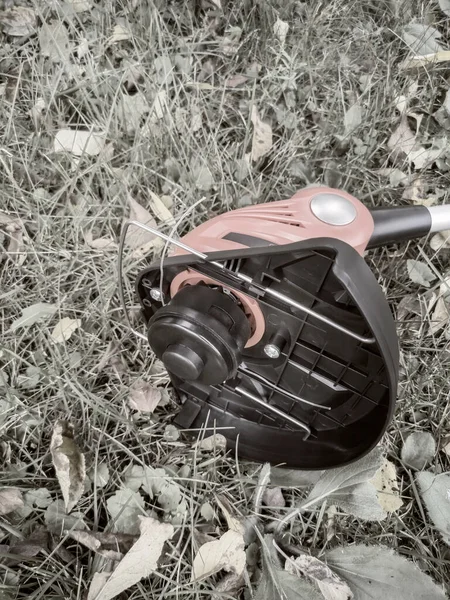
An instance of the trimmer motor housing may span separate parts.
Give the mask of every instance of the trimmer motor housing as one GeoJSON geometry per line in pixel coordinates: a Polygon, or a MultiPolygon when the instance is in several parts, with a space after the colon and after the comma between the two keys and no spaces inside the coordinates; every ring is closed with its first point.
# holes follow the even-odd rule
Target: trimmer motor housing
{"type": "Polygon", "coordinates": [[[398,345],[394,321],[384,294],[362,255],[376,232],[376,219],[362,203],[343,191],[326,188],[312,188],[300,191],[292,199],[235,210],[210,220],[181,238],[183,248],[144,269],[137,277],[136,288],[147,327],[149,345],[166,366],[182,406],[174,423],[185,430],[205,427],[223,434],[242,458],[303,469],[322,469],[341,465],[360,458],[378,443],[392,416],[396,397],[398,366],[398,345]]]}

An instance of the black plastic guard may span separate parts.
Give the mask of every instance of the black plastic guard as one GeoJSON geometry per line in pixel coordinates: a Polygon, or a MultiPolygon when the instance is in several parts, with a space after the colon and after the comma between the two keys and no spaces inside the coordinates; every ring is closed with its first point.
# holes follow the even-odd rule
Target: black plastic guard
{"type": "MultiPolygon", "coordinates": [[[[336,239],[319,238],[281,246],[257,247],[209,254],[208,259],[225,263],[230,271],[243,273],[253,279],[253,286],[192,255],[182,255],[165,259],[162,286],[167,298],[172,278],[188,267],[217,280],[225,286],[238,290],[258,299],[266,324],[265,335],[258,344],[244,351],[243,362],[237,377],[218,386],[204,386],[170,377],[183,405],[174,422],[183,429],[199,429],[205,425],[226,437],[230,447],[237,445],[238,453],[242,458],[303,469],[324,469],[352,462],[370,451],[380,439],[391,419],[396,401],[398,369],[398,345],[395,324],[385,297],[375,277],[362,257],[349,245],[336,239]],[[299,310],[274,299],[263,291],[268,286],[320,313],[364,337],[375,338],[373,343],[362,342],[299,310]],[[279,358],[270,360],[264,353],[264,347],[279,330],[289,331],[288,340],[279,358]],[[236,388],[243,389],[303,423],[311,431],[306,437],[304,429],[274,414],[239,392],[236,388]]],[[[160,286],[160,262],[145,269],[137,276],[136,289],[142,306],[144,318],[148,321],[161,304],[151,299],[148,289],[160,286]]]]}

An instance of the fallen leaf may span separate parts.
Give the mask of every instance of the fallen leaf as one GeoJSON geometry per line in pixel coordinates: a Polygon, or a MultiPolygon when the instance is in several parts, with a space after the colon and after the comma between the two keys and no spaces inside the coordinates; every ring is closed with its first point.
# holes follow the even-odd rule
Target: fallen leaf
{"type": "Polygon", "coordinates": [[[68,317],[65,317],[59,321],[51,333],[51,337],[55,343],[59,344],[69,340],[72,335],[81,325],[81,321],[78,319],[72,319],[68,317]]]}
{"type": "Polygon", "coordinates": [[[209,191],[214,185],[214,180],[210,170],[206,164],[195,162],[193,166],[191,171],[194,184],[196,188],[202,191],[209,191]]]}
{"type": "Polygon", "coordinates": [[[180,437],[180,432],[179,430],[176,426],[172,425],[167,425],[164,431],[164,432],[163,436],[165,440],[169,442],[173,442],[177,441],[180,437]]]}
{"type": "Polygon", "coordinates": [[[415,474],[420,493],[425,504],[430,517],[446,544],[450,546],[450,473],[444,473],[436,475],[428,471],[422,471],[415,474]]]}
{"type": "Polygon", "coordinates": [[[34,507],[41,508],[47,508],[52,502],[51,495],[47,488],[39,488],[34,490],[30,490],[26,492],[23,497],[24,505],[16,512],[23,518],[27,517],[34,511],[34,507]]]}
{"type": "Polygon", "coordinates": [[[131,32],[129,28],[126,24],[122,23],[118,23],[114,26],[112,34],[109,40],[109,43],[116,43],[121,41],[125,41],[131,38],[131,32]]]}
{"type": "Polygon", "coordinates": [[[430,246],[433,250],[437,252],[442,249],[450,249],[450,230],[445,230],[437,233],[431,238],[430,242],[430,246]]]}
{"type": "Polygon", "coordinates": [[[84,236],[86,243],[93,249],[113,251],[117,252],[118,248],[117,244],[112,238],[108,237],[93,238],[92,231],[87,231],[84,236]]]}
{"type": "Polygon", "coordinates": [[[165,543],[174,535],[174,529],[172,525],[160,522],[150,517],[141,517],[139,526],[140,536],[99,591],[96,590],[96,596],[89,592],[87,600],[110,600],[155,571],[165,543]]]}
{"type": "Polygon", "coordinates": [[[428,432],[414,432],[409,435],[404,444],[401,451],[401,459],[407,466],[416,470],[423,470],[428,463],[433,459],[436,451],[436,444],[432,435],[428,432]]]}
{"type": "Polygon", "coordinates": [[[58,62],[69,63],[71,51],[71,46],[67,30],[63,22],[59,20],[54,20],[48,23],[44,22],[39,30],[38,35],[41,54],[47,57],[53,62],[58,62]]]}
{"type": "Polygon", "coordinates": [[[135,132],[140,126],[142,118],[145,114],[150,112],[150,104],[142,92],[131,95],[127,94],[122,94],[118,105],[118,115],[123,124],[125,131],[130,134],[135,132]]]}
{"type": "Polygon", "coordinates": [[[167,92],[163,89],[158,91],[154,99],[153,104],[151,108],[151,122],[155,122],[159,120],[163,119],[165,113],[167,109],[167,92]]]}
{"type": "Polygon", "coordinates": [[[207,502],[202,504],[200,511],[201,516],[207,521],[212,521],[215,517],[215,513],[214,509],[209,502],[207,502]]]}
{"type": "Polygon", "coordinates": [[[434,335],[438,333],[441,329],[445,327],[449,319],[449,312],[444,297],[440,296],[437,301],[434,308],[430,321],[430,325],[428,333],[430,335],[434,335]]]}
{"type": "Polygon", "coordinates": [[[238,577],[242,576],[244,572],[246,564],[245,543],[242,535],[232,529],[223,534],[219,539],[202,545],[194,558],[192,569],[192,581],[206,578],[222,570],[231,571],[238,577]]]}
{"type": "Polygon", "coordinates": [[[86,474],[85,469],[85,458],[74,441],[74,428],[70,422],[63,420],[59,420],[55,423],[51,440],[50,447],[53,463],[63,496],[67,512],[70,513],[81,497],[84,491],[84,483],[86,474]]]}
{"type": "Polygon", "coordinates": [[[226,449],[226,444],[227,444],[225,436],[221,434],[214,434],[198,441],[194,444],[194,448],[205,450],[205,451],[222,450],[226,449]]]}
{"type": "Polygon", "coordinates": [[[362,544],[355,544],[344,548],[340,547],[325,553],[326,562],[336,574],[346,581],[354,594],[355,600],[392,600],[420,600],[445,600],[446,596],[441,586],[437,586],[430,577],[419,570],[414,563],[394,553],[392,549],[381,545],[373,546],[366,546],[362,544]]]}
{"type": "Polygon", "coordinates": [[[237,54],[239,48],[239,44],[242,34],[242,29],[237,26],[232,26],[227,29],[227,33],[220,42],[220,49],[222,53],[226,56],[231,57],[237,54]]]}
{"type": "Polygon", "coordinates": [[[344,117],[344,122],[346,136],[350,134],[361,125],[362,121],[362,107],[357,103],[355,103],[346,111],[344,117]]]}
{"type": "Polygon", "coordinates": [[[251,160],[256,161],[266,155],[272,147],[272,129],[270,124],[263,122],[260,118],[257,110],[254,105],[252,108],[251,120],[253,124],[253,136],[251,154],[251,160]]]}
{"type": "Polygon", "coordinates": [[[246,83],[249,79],[249,77],[245,75],[239,75],[239,74],[229,78],[225,81],[225,86],[231,88],[235,88],[246,83]]]}
{"type": "Polygon", "coordinates": [[[25,538],[14,542],[10,549],[10,554],[16,554],[27,557],[31,557],[35,556],[41,552],[48,550],[49,533],[43,528],[39,528],[34,530],[32,534],[25,538]]]}
{"type": "Polygon", "coordinates": [[[57,308],[55,305],[43,303],[37,303],[22,310],[22,316],[13,322],[10,329],[11,331],[15,331],[20,328],[29,327],[37,323],[43,319],[47,319],[53,316],[57,312],[57,308]]]}
{"type": "Polygon", "coordinates": [[[23,507],[24,503],[21,491],[17,488],[2,487],[0,490],[0,515],[5,515],[23,507]]]}
{"type": "Polygon", "coordinates": [[[242,521],[237,516],[233,514],[231,504],[222,496],[217,496],[216,501],[223,513],[227,523],[228,529],[235,531],[239,534],[243,536],[245,535],[245,526],[242,521]]]}
{"type": "Polygon", "coordinates": [[[280,487],[267,487],[264,492],[262,500],[265,505],[272,508],[285,507],[286,503],[280,487]]]}
{"type": "Polygon", "coordinates": [[[2,31],[7,35],[14,37],[21,37],[33,34],[36,28],[37,18],[33,8],[22,6],[16,6],[0,12],[0,23],[2,31]]]}
{"type": "Polygon", "coordinates": [[[447,442],[443,448],[443,450],[447,456],[450,456],[450,441],[448,442],[447,442]]]}
{"type": "Polygon", "coordinates": [[[274,467],[271,470],[271,483],[282,488],[291,488],[289,487],[302,488],[309,487],[315,484],[320,478],[323,472],[321,471],[311,471],[293,470],[274,467]]]}
{"type": "MultiPolygon", "coordinates": [[[[5,237],[9,240],[6,255],[15,262],[20,265],[26,260],[26,254],[23,253],[24,247],[23,238],[24,228],[22,220],[0,211],[0,238],[3,232],[5,237]]],[[[0,252],[0,261],[3,257],[0,252]]]]}
{"type": "Polygon", "coordinates": [[[57,152],[66,151],[71,153],[75,156],[79,157],[84,155],[95,156],[99,154],[104,147],[105,139],[103,135],[92,131],[69,129],[61,129],[56,134],[54,141],[54,151],[57,152]]]}
{"type": "Polygon", "coordinates": [[[403,504],[403,502],[399,495],[399,486],[398,486],[396,469],[394,464],[385,458],[383,463],[370,482],[375,488],[377,492],[378,500],[382,508],[388,513],[394,512],[400,508],[403,504]]]}
{"type": "Polygon", "coordinates": [[[109,579],[113,573],[110,571],[106,571],[102,572],[94,572],[88,592],[87,600],[96,600],[109,579]]]}
{"type": "MultiPolygon", "coordinates": [[[[151,247],[155,242],[155,234],[146,231],[131,225],[127,233],[126,240],[127,246],[137,251],[143,251],[151,248],[151,247]]],[[[130,196],[129,195],[128,200],[130,207],[129,219],[139,222],[153,228],[157,228],[156,222],[153,216],[143,207],[130,196]]]]}
{"type": "Polygon", "coordinates": [[[402,69],[406,69],[415,68],[421,66],[425,66],[431,64],[437,64],[442,62],[446,62],[450,61],[450,51],[443,50],[431,54],[420,56],[415,56],[411,57],[406,60],[400,65],[402,69]]]}
{"type": "Polygon", "coordinates": [[[154,67],[156,71],[156,78],[157,82],[161,85],[167,85],[173,82],[173,67],[171,59],[168,55],[163,55],[161,56],[157,56],[154,61],[154,67]]]}
{"type": "Polygon", "coordinates": [[[90,2],[86,0],[66,0],[65,3],[68,6],[72,9],[74,13],[78,14],[89,11],[93,8],[90,2]]]}
{"type": "Polygon", "coordinates": [[[140,465],[133,464],[126,468],[124,472],[123,471],[124,485],[125,487],[134,491],[138,491],[144,481],[144,467],[140,465]]]}
{"type": "Polygon", "coordinates": [[[450,0],[438,0],[439,5],[440,9],[444,12],[445,15],[450,17],[450,0]]]}
{"type": "Polygon", "coordinates": [[[73,512],[69,515],[65,512],[64,503],[60,500],[58,500],[53,502],[47,507],[45,515],[45,522],[48,530],[60,535],[65,531],[70,530],[82,530],[88,528],[83,520],[84,515],[80,512],[73,512]]]}
{"type": "Polygon", "coordinates": [[[419,23],[410,23],[403,28],[402,37],[405,42],[416,55],[428,55],[444,50],[438,40],[441,38],[441,33],[434,28],[428,25],[424,25],[419,23]]]}
{"type": "Polygon", "coordinates": [[[273,544],[273,538],[270,536],[265,536],[264,541],[261,547],[262,551],[262,576],[252,600],[323,600],[323,596],[310,581],[291,574],[281,567],[278,557],[275,552],[273,544]]]}
{"type": "Polygon", "coordinates": [[[110,475],[109,469],[106,463],[101,463],[89,470],[88,476],[97,488],[103,488],[107,485],[109,481],[110,475]]]}
{"type": "Polygon", "coordinates": [[[75,530],[70,532],[70,537],[79,543],[110,560],[118,561],[122,559],[124,554],[129,551],[131,547],[136,540],[136,536],[120,533],[107,533],[75,530]]]}
{"type": "Polygon", "coordinates": [[[418,260],[408,259],[407,264],[408,273],[411,280],[415,283],[422,285],[426,287],[430,287],[430,283],[436,279],[436,276],[429,266],[425,263],[418,260]]]}
{"type": "Polygon", "coordinates": [[[436,201],[438,199],[436,195],[431,195],[427,193],[427,186],[422,178],[416,177],[418,178],[414,178],[410,185],[406,186],[404,193],[402,195],[402,199],[408,200],[412,200],[415,205],[422,205],[429,206],[433,205],[436,201]]]}
{"type": "Polygon", "coordinates": [[[160,198],[155,193],[148,189],[150,203],[154,213],[159,220],[163,223],[169,226],[173,226],[175,224],[175,220],[170,210],[166,206],[160,198]]]}
{"type": "Polygon", "coordinates": [[[113,531],[122,533],[135,534],[139,532],[139,517],[145,514],[144,507],[145,505],[143,497],[136,491],[129,489],[121,489],[108,499],[106,504],[109,515],[114,519],[113,527],[113,531]]]}
{"type": "Polygon", "coordinates": [[[416,149],[416,134],[410,129],[406,115],[403,115],[399,125],[394,131],[389,138],[387,145],[392,154],[395,159],[402,158],[405,156],[408,157],[412,151],[416,149]]]}
{"type": "Polygon", "coordinates": [[[192,103],[190,112],[191,114],[190,129],[193,134],[203,128],[203,115],[201,110],[197,103],[192,103]]]}
{"type": "Polygon", "coordinates": [[[385,514],[378,502],[375,488],[369,482],[381,465],[383,460],[381,450],[377,447],[360,460],[345,466],[324,471],[304,502],[300,506],[303,510],[327,498],[331,504],[335,504],[362,518],[373,519],[381,519],[385,514]]]}
{"type": "Polygon", "coordinates": [[[139,380],[131,386],[128,402],[131,409],[141,412],[148,413],[153,413],[157,407],[161,399],[161,390],[144,381],[139,380]]]}
{"type": "Polygon", "coordinates": [[[281,46],[284,46],[289,29],[289,25],[287,22],[280,20],[282,19],[277,18],[277,19],[273,26],[273,31],[275,36],[277,37],[281,44],[281,46]]]}
{"type": "Polygon", "coordinates": [[[306,554],[302,554],[295,559],[286,561],[285,568],[287,572],[293,575],[300,574],[318,587],[325,600],[350,600],[354,598],[353,594],[347,584],[334,573],[325,563],[314,557],[306,554]]]}

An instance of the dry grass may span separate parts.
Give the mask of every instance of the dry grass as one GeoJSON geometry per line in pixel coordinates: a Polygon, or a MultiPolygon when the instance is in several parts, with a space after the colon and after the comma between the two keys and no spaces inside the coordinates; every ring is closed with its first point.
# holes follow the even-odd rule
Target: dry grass
{"type": "MultiPolygon", "coordinates": [[[[420,2],[299,2],[288,0],[224,2],[222,11],[205,1],[136,1],[100,2],[89,11],[65,18],[47,2],[33,4],[40,21],[63,20],[74,50],[66,63],[42,57],[36,34],[23,39],[2,37],[0,52],[0,152],[1,210],[22,219],[26,232],[23,264],[4,259],[0,266],[1,345],[0,365],[9,382],[1,389],[7,410],[0,415],[2,484],[27,490],[45,486],[55,499],[61,496],[48,453],[52,425],[58,417],[73,421],[89,467],[106,461],[112,474],[102,492],[86,492],[78,508],[93,531],[109,528],[105,500],[117,490],[123,470],[131,463],[168,467],[190,499],[187,518],[155,578],[132,589],[132,598],[198,598],[210,595],[214,581],[198,589],[189,583],[192,558],[203,533],[213,533],[219,522],[209,523],[199,514],[203,503],[224,495],[244,517],[252,515],[257,466],[237,463],[232,455],[198,453],[183,441],[168,442],[163,435],[177,404],[172,400],[151,417],[135,417],[126,404],[130,386],[141,377],[161,386],[169,383],[145,345],[130,336],[117,300],[116,252],[91,249],[85,235],[118,237],[130,195],[145,206],[149,190],[172,197],[175,219],[201,197],[205,198],[179,227],[179,235],[214,214],[249,203],[287,198],[305,184],[321,182],[352,192],[370,206],[402,203],[402,187],[391,187],[378,170],[389,165],[387,141],[398,121],[394,100],[417,80],[414,109],[429,116],[439,107],[448,85],[447,64],[406,74],[398,66],[408,53],[398,34],[410,18],[432,18],[446,38],[448,25],[433,5],[420,2]],[[53,344],[48,322],[12,333],[8,329],[24,307],[41,301],[58,305],[58,316],[82,319],[82,326],[66,344],[53,344]],[[93,128],[106,134],[108,149],[97,158],[83,157],[76,166],[68,156],[53,152],[53,139],[60,127],[93,128]],[[273,128],[275,146],[267,157],[248,170],[243,167],[251,138],[250,110],[254,103],[273,128]],[[344,111],[357,97],[364,110],[363,123],[352,137],[344,137],[344,111]],[[127,125],[121,105],[139,94],[148,102],[141,119],[127,125]],[[277,16],[291,24],[284,50],[272,30],[277,16]],[[130,29],[129,40],[107,43],[118,20],[130,29]],[[30,390],[23,387],[23,377],[28,366],[40,367],[39,380],[30,390]],[[168,104],[159,119],[152,118],[151,110],[163,90],[168,104]],[[34,120],[29,113],[41,97],[45,107],[34,120]],[[211,182],[199,183],[199,170],[209,169],[211,182]],[[173,69],[164,71],[160,58],[169,56],[173,69]],[[240,87],[229,87],[237,75],[247,76],[240,87]],[[191,472],[178,476],[181,465],[188,464],[191,472]],[[79,45],[89,49],[80,57],[79,45]]],[[[369,524],[338,514],[333,545],[356,541],[387,544],[412,558],[438,582],[449,581],[449,552],[424,515],[410,472],[400,464],[400,448],[407,433],[418,429],[432,432],[439,449],[449,432],[448,341],[444,331],[435,336],[427,336],[427,310],[422,325],[400,324],[403,375],[395,421],[387,435],[389,455],[398,468],[404,507],[381,524],[369,524]]],[[[84,598],[89,580],[100,561],[67,537],[54,536],[47,554],[0,564],[0,598],[84,598]]],[[[442,277],[449,268],[448,251],[437,254],[425,243],[375,251],[370,259],[393,307],[407,294],[418,294],[406,273],[406,258],[428,258],[442,277]]],[[[326,516],[321,511],[294,521],[288,543],[317,551],[326,546],[326,516]]],[[[10,544],[42,526],[44,510],[36,509],[25,520],[0,519],[0,544],[10,544]]],[[[448,173],[438,169],[425,174],[431,190],[448,188],[448,173]]],[[[281,517],[299,498],[301,491],[286,492],[287,509],[264,512],[264,523],[281,517]]],[[[448,457],[439,450],[435,468],[449,470],[448,457]]],[[[425,130],[432,138],[437,125],[430,116],[425,130]]]]}

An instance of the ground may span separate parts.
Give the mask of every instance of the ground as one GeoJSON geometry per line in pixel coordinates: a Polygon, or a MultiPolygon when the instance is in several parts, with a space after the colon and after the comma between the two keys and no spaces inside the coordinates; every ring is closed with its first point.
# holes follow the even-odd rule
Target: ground
{"type": "MultiPolygon", "coordinates": [[[[400,0],[307,2],[287,0],[100,1],[1,2],[0,65],[0,301],[1,305],[0,380],[1,484],[24,493],[46,489],[28,509],[0,517],[0,545],[7,548],[39,531],[41,550],[29,556],[18,550],[0,565],[0,598],[85,598],[93,573],[111,563],[50,524],[47,505],[63,499],[49,451],[53,428],[58,419],[70,421],[90,475],[75,511],[91,531],[114,531],[109,502],[133,467],[167,468],[188,501],[181,511],[183,534],[175,538],[156,575],[124,593],[124,597],[209,597],[218,579],[211,578],[196,589],[190,582],[192,560],[201,543],[226,530],[217,497],[226,499],[243,518],[252,516],[260,465],[237,462],[231,452],[200,450],[166,426],[177,409],[167,377],[145,343],[131,335],[117,297],[117,241],[133,200],[156,216],[157,227],[168,234],[176,221],[178,236],[215,214],[248,204],[288,198],[301,187],[321,183],[351,192],[369,207],[446,202],[448,193],[445,98],[449,85],[448,62],[412,66],[405,63],[413,54],[402,31],[412,23],[432,25],[442,36],[434,43],[449,47],[449,22],[438,3],[400,0]],[[403,116],[424,152],[440,148],[439,159],[418,164],[392,136],[403,116]],[[135,411],[129,403],[130,389],[141,381],[166,390],[154,414],[135,411]],[[252,161],[253,107],[272,130],[272,142],[262,157],[252,161]],[[97,132],[99,143],[81,156],[63,149],[66,129],[97,132]],[[25,308],[41,302],[57,308],[52,315],[12,329],[25,308]],[[74,319],[74,332],[59,339],[51,332],[61,318],[74,319]],[[99,484],[95,469],[107,465],[106,483],[99,484]],[[15,6],[30,12],[10,12],[15,6]]],[[[449,580],[449,550],[426,513],[411,472],[401,461],[400,451],[409,432],[429,431],[437,444],[431,467],[437,473],[449,471],[449,459],[443,449],[448,441],[449,360],[446,306],[441,327],[432,328],[434,306],[449,267],[449,249],[432,247],[426,239],[370,252],[367,258],[383,287],[397,320],[401,349],[401,381],[395,417],[383,441],[389,459],[396,467],[403,506],[382,521],[368,523],[338,510],[330,537],[326,511],[317,509],[291,526],[286,548],[303,547],[318,555],[323,549],[357,542],[387,545],[412,560],[439,585],[449,580]],[[407,259],[428,263],[434,276],[429,288],[409,279],[407,259]]],[[[306,493],[301,488],[284,489],[284,507],[265,509],[261,522],[268,526],[291,510],[306,493]]],[[[134,307],[132,277],[143,263],[133,248],[127,247],[128,302],[134,307]]],[[[136,535],[136,514],[123,526],[122,534],[136,535]]],[[[256,582],[259,573],[256,558],[250,572],[256,582]]],[[[249,599],[250,579],[239,593],[249,599]]],[[[132,310],[133,326],[140,327],[137,311],[132,310]]],[[[150,248],[146,262],[161,250],[150,248]]],[[[153,515],[161,517],[161,501],[153,515]]]]}

